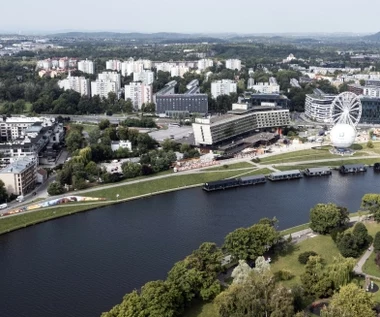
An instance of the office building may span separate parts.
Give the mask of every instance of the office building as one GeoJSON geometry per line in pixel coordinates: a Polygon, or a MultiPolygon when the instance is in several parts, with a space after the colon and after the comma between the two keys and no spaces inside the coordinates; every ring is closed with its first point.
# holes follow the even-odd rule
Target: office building
{"type": "Polygon", "coordinates": [[[313,94],[306,95],[305,106],[305,114],[308,118],[313,120],[317,122],[325,122],[325,123],[330,121],[330,111],[331,105],[336,96],[337,95],[331,95],[325,94],[322,90],[318,89],[314,89],[313,94]]]}
{"type": "Polygon", "coordinates": [[[278,94],[266,94],[254,93],[246,92],[243,97],[239,97],[240,101],[242,102],[250,104],[252,106],[269,106],[274,107],[289,108],[290,104],[290,100],[284,95],[278,94]]]}
{"type": "Polygon", "coordinates": [[[37,178],[37,161],[35,157],[25,157],[16,161],[15,161],[4,168],[0,170],[0,179],[4,182],[5,188],[8,194],[20,195],[24,195],[32,191],[35,187],[36,182],[37,178]]]}
{"type": "Polygon", "coordinates": [[[216,99],[218,96],[223,95],[229,95],[232,93],[236,93],[237,91],[237,86],[236,82],[231,80],[225,79],[222,80],[211,82],[211,93],[212,97],[216,99]]]}
{"type": "Polygon", "coordinates": [[[241,60],[237,59],[229,59],[227,60],[226,61],[226,67],[227,69],[236,70],[240,71],[241,69],[241,60]]]}
{"type": "Polygon", "coordinates": [[[177,83],[176,81],[172,81],[167,84],[164,88],[155,94],[154,98],[156,106],[156,113],[161,116],[174,117],[182,116],[187,118],[190,114],[195,113],[204,114],[208,112],[208,98],[207,94],[201,94],[200,92],[198,80],[194,80],[187,85],[187,91],[183,94],[175,94],[175,87],[177,83]]]}
{"type": "Polygon", "coordinates": [[[154,72],[149,70],[144,70],[142,71],[133,73],[133,81],[136,82],[140,81],[141,82],[145,85],[149,85],[153,84],[154,80],[154,72]]]}
{"type": "Polygon", "coordinates": [[[276,107],[268,107],[262,106],[252,107],[246,104],[232,104],[232,111],[230,111],[225,115],[218,116],[207,118],[196,118],[192,126],[193,128],[195,143],[199,145],[211,146],[225,141],[232,140],[237,137],[247,135],[257,129],[279,127],[286,127],[290,122],[289,110],[276,107]]]}
{"type": "Polygon", "coordinates": [[[153,102],[152,95],[152,85],[144,85],[143,83],[139,82],[131,82],[130,84],[125,86],[125,100],[126,100],[130,99],[132,103],[135,110],[141,110],[142,105],[144,104],[151,103],[153,102]]]}
{"type": "Polygon", "coordinates": [[[68,90],[73,90],[79,93],[83,96],[90,96],[91,94],[90,88],[91,88],[89,79],[86,79],[86,78],[82,76],[81,77],[75,76],[71,76],[69,73],[69,75],[66,79],[60,80],[58,81],[58,85],[61,89],[68,90]]]}
{"type": "Polygon", "coordinates": [[[110,60],[106,62],[106,69],[108,70],[121,71],[121,64],[122,64],[120,60],[110,60]]]}
{"type": "Polygon", "coordinates": [[[201,71],[203,71],[207,69],[208,68],[213,66],[213,60],[209,59],[202,59],[200,60],[199,60],[197,64],[197,68],[201,71]]]}
{"type": "Polygon", "coordinates": [[[380,124],[380,98],[376,97],[362,96],[360,98],[362,105],[362,115],[360,121],[360,123],[373,124],[380,124]]]}
{"type": "Polygon", "coordinates": [[[79,61],[77,65],[79,71],[82,71],[83,73],[94,74],[94,65],[93,61],[89,60],[86,59],[86,60],[79,61]]]}

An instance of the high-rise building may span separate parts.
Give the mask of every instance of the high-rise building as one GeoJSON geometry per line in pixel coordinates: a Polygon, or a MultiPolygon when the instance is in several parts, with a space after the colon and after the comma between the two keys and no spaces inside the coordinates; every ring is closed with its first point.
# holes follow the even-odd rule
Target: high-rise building
{"type": "Polygon", "coordinates": [[[189,72],[189,67],[183,66],[184,65],[181,65],[173,67],[170,69],[171,77],[179,77],[183,78],[184,74],[188,72],[189,72]]]}
{"type": "Polygon", "coordinates": [[[116,72],[108,71],[106,71],[99,74],[98,75],[98,79],[102,81],[108,81],[115,82],[116,84],[116,89],[118,92],[121,88],[121,75],[116,72]]]}
{"type": "Polygon", "coordinates": [[[167,72],[171,72],[171,69],[177,66],[176,65],[175,63],[166,62],[162,62],[160,63],[156,63],[155,65],[157,72],[160,71],[167,72]]]}
{"type": "Polygon", "coordinates": [[[231,80],[225,79],[222,80],[211,82],[211,91],[212,97],[216,99],[218,96],[223,95],[229,95],[232,93],[236,93],[237,91],[237,86],[236,82],[231,80]]]}
{"type": "Polygon", "coordinates": [[[99,95],[101,97],[108,98],[108,96],[109,92],[113,92],[117,94],[118,96],[121,88],[121,75],[115,72],[107,71],[109,72],[104,72],[100,74],[98,74],[98,78],[95,82],[91,82],[91,96],[99,95]]]}
{"type": "Polygon", "coordinates": [[[133,81],[137,82],[140,81],[145,85],[149,85],[153,83],[154,81],[154,72],[149,70],[144,70],[141,72],[137,72],[133,73],[133,81]]]}
{"type": "Polygon", "coordinates": [[[58,85],[61,89],[68,90],[73,90],[79,93],[84,96],[89,96],[91,95],[90,90],[90,81],[84,77],[72,76],[69,75],[66,79],[60,80],[58,81],[58,85]]]}
{"type": "Polygon", "coordinates": [[[82,73],[94,74],[94,65],[93,61],[85,59],[87,60],[78,61],[78,70],[84,72],[82,73]]]}
{"type": "Polygon", "coordinates": [[[135,110],[141,110],[142,105],[145,104],[153,102],[152,97],[152,85],[144,85],[143,83],[139,82],[132,82],[128,85],[125,85],[125,100],[126,100],[130,99],[132,103],[135,110]]]}
{"type": "Polygon", "coordinates": [[[110,60],[106,62],[106,69],[108,70],[121,71],[121,66],[122,64],[120,60],[110,60]]]}
{"type": "Polygon", "coordinates": [[[241,60],[237,59],[229,59],[227,60],[226,61],[226,67],[227,69],[236,70],[240,71],[241,69],[241,60]]]}
{"type": "Polygon", "coordinates": [[[136,61],[132,58],[128,59],[128,60],[121,63],[121,74],[124,76],[129,76],[133,73],[138,73],[143,71],[144,69],[149,70],[152,68],[152,62],[149,60],[138,60],[136,61]]]}
{"type": "Polygon", "coordinates": [[[208,68],[213,66],[213,61],[210,59],[202,59],[198,61],[198,68],[201,72],[202,71],[208,68]]]}

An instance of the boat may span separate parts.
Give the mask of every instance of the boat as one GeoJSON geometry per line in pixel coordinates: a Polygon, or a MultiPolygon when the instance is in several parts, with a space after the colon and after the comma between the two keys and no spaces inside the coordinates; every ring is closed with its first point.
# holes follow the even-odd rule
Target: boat
{"type": "Polygon", "coordinates": [[[304,174],[309,177],[320,176],[328,176],[332,175],[331,169],[327,167],[320,167],[316,168],[308,168],[304,170],[304,174]]]}
{"type": "Polygon", "coordinates": [[[374,171],[376,172],[380,172],[380,163],[375,163],[374,166],[374,171]]]}
{"type": "Polygon", "coordinates": [[[356,173],[365,172],[367,171],[367,168],[362,164],[348,164],[346,165],[342,165],[339,170],[342,174],[356,173]]]}
{"type": "Polygon", "coordinates": [[[203,185],[203,189],[206,191],[210,192],[211,191],[222,190],[236,187],[240,186],[240,179],[238,178],[232,178],[234,179],[217,180],[219,181],[208,182],[203,185]]]}
{"type": "Polygon", "coordinates": [[[254,175],[256,176],[251,176],[241,177],[240,180],[240,186],[244,186],[253,185],[259,184],[266,183],[266,179],[265,175],[254,175]]]}
{"type": "Polygon", "coordinates": [[[299,170],[288,170],[290,171],[275,172],[271,173],[267,178],[272,181],[288,180],[293,179],[298,179],[303,177],[301,171],[299,170]]]}

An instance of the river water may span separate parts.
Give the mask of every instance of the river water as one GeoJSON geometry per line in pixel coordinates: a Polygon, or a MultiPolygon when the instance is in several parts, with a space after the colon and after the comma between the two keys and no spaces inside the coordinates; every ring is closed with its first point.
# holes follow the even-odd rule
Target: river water
{"type": "Polygon", "coordinates": [[[198,188],[175,192],[82,213],[40,224],[0,236],[0,316],[15,317],[90,317],[99,315],[121,301],[124,294],[143,285],[147,281],[165,278],[167,271],[176,263],[205,241],[212,241],[221,244],[225,235],[237,228],[253,224],[263,217],[278,217],[281,229],[308,222],[310,208],[320,202],[324,203],[331,202],[348,207],[351,212],[358,211],[362,197],[365,193],[380,192],[380,176],[369,169],[366,174],[341,176],[335,171],[331,177],[320,177],[272,183],[211,193],[207,193],[198,188]]]}

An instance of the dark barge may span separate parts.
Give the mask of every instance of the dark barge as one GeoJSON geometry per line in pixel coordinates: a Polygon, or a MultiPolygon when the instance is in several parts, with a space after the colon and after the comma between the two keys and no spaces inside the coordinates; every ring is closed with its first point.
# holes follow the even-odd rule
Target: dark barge
{"type": "Polygon", "coordinates": [[[229,179],[210,182],[204,184],[203,187],[204,190],[209,192],[212,191],[223,190],[236,187],[253,185],[265,183],[266,179],[265,175],[256,175],[254,176],[248,176],[239,178],[235,178],[229,179]]]}
{"type": "Polygon", "coordinates": [[[317,168],[308,168],[304,170],[304,174],[308,177],[321,176],[328,176],[332,175],[332,172],[330,168],[326,167],[319,167],[317,168]]]}
{"type": "Polygon", "coordinates": [[[272,181],[289,180],[294,179],[298,179],[303,177],[301,172],[299,171],[301,170],[290,170],[288,171],[274,172],[270,174],[267,178],[272,181]]]}
{"type": "Polygon", "coordinates": [[[376,172],[380,172],[380,163],[375,163],[374,166],[374,171],[376,172]]]}
{"type": "Polygon", "coordinates": [[[342,165],[339,170],[341,174],[359,173],[368,171],[367,170],[367,168],[362,164],[348,164],[346,165],[342,165]]]}

